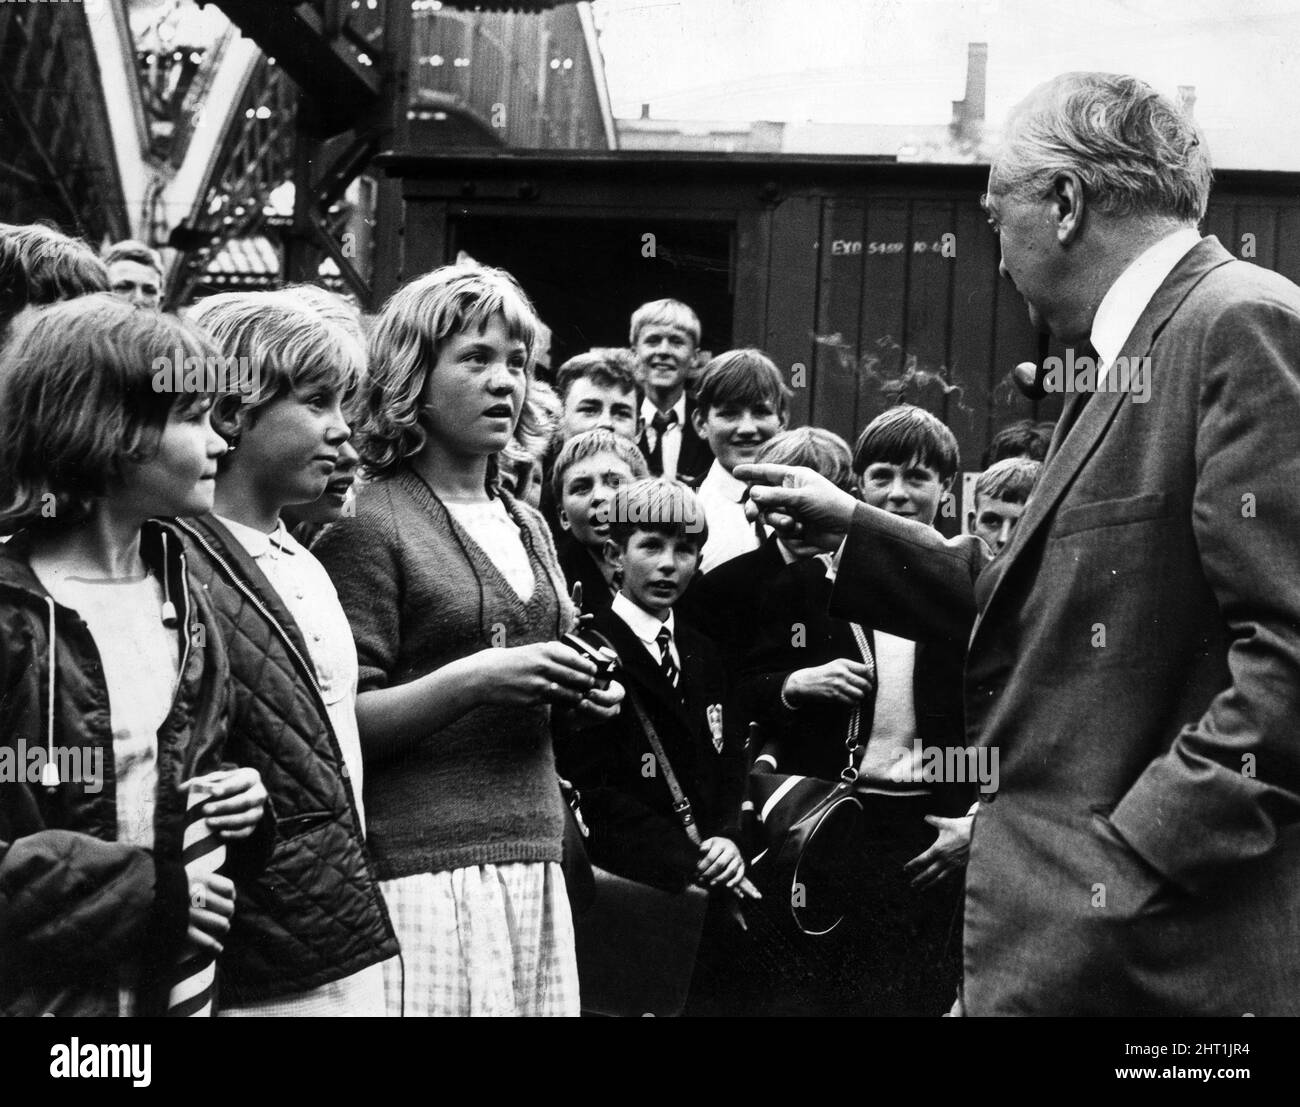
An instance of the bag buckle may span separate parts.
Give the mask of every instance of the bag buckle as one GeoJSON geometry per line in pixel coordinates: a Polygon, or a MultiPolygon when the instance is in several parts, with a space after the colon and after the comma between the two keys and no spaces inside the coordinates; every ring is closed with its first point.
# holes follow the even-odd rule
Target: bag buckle
{"type": "Polygon", "coordinates": [[[691,803],[688,799],[684,798],[679,802],[673,803],[673,809],[684,825],[688,825],[694,822],[691,803]]]}
{"type": "Polygon", "coordinates": [[[858,771],[850,765],[843,769],[840,775],[841,779],[845,784],[852,785],[856,783],[859,777],[858,771]]]}

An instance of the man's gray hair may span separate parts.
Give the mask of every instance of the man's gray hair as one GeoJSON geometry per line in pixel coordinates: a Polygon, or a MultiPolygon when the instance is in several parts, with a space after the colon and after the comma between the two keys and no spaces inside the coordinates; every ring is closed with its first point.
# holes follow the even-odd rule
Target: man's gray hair
{"type": "Polygon", "coordinates": [[[1044,195],[1057,173],[1070,170],[1080,177],[1087,198],[1098,211],[1114,215],[1150,215],[1171,217],[1183,222],[1199,222],[1205,215],[1212,175],[1209,153],[1196,123],[1173,102],[1142,81],[1132,76],[1090,72],[1065,73],[1038,87],[1013,110],[1005,131],[1004,148],[995,161],[993,188],[1021,195],[1044,195]]]}

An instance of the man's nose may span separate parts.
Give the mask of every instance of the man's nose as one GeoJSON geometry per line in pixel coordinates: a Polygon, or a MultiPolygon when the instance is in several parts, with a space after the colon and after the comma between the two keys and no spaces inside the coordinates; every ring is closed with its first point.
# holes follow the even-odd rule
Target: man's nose
{"type": "Polygon", "coordinates": [[[908,499],[908,490],[905,481],[901,475],[895,478],[889,489],[889,499],[903,501],[908,499]]]}
{"type": "Polygon", "coordinates": [[[1008,280],[1012,279],[1008,270],[1004,259],[1000,258],[998,271],[1001,277],[1008,280]]]}
{"type": "Polygon", "coordinates": [[[746,412],[741,417],[737,426],[737,432],[743,434],[752,434],[757,432],[757,422],[752,413],[746,412]]]}
{"type": "Polygon", "coordinates": [[[999,553],[1009,542],[1015,526],[1014,521],[1006,520],[1001,525],[998,533],[997,544],[997,549],[999,553]]]}

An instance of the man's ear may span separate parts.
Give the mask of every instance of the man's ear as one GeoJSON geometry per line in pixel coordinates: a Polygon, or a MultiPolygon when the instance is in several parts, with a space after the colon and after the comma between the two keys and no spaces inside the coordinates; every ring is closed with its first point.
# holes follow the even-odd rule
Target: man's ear
{"type": "Polygon", "coordinates": [[[563,507],[557,504],[557,517],[561,527],[566,532],[571,530],[571,524],[563,507]]]}
{"type": "Polygon", "coordinates": [[[211,422],[214,429],[232,445],[238,442],[248,423],[248,410],[239,393],[225,393],[218,398],[212,409],[211,422]]]}
{"type": "Polygon", "coordinates": [[[1077,173],[1069,170],[1059,171],[1054,179],[1052,197],[1058,242],[1063,246],[1069,246],[1076,240],[1082,230],[1086,204],[1082,182],[1077,173]]]}
{"type": "Polygon", "coordinates": [[[965,533],[973,533],[975,529],[975,523],[977,516],[975,511],[968,511],[966,514],[966,522],[965,533]]]}
{"type": "Polygon", "coordinates": [[[696,435],[702,439],[707,439],[705,427],[707,420],[707,411],[696,405],[691,414],[692,422],[696,435]]]}

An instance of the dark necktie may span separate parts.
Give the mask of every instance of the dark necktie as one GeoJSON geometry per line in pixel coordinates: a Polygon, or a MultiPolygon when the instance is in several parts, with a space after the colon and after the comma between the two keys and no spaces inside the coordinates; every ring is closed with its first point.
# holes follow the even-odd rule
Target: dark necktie
{"type": "Polygon", "coordinates": [[[678,688],[679,678],[679,670],[673,659],[671,650],[672,632],[664,625],[655,637],[660,653],[660,670],[664,677],[674,688],[678,688]]]}
{"type": "Polygon", "coordinates": [[[666,413],[656,412],[651,421],[651,428],[654,434],[654,441],[648,457],[648,462],[652,475],[658,476],[663,474],[663,442],[666,431],[677,423],[677,415],[674,409],[666,413]]]}

